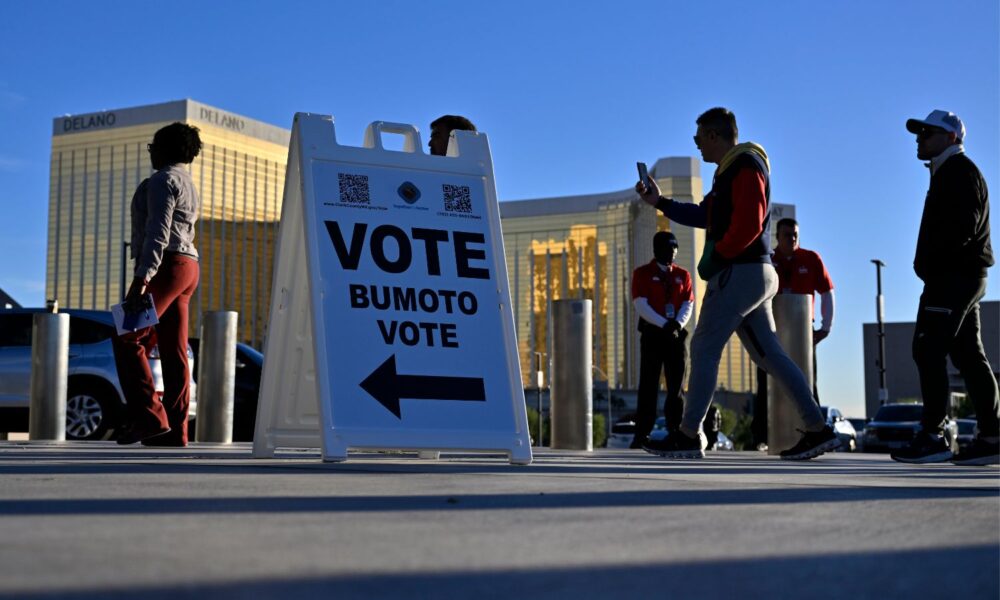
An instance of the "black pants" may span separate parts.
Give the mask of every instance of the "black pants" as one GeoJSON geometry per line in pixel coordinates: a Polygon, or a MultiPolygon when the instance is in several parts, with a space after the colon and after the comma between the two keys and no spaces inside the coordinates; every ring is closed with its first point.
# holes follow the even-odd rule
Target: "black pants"
{"type": "Polygon", "coordinates": [[[676,339],[660,329],[643,322],[642,332],[640,336],[640,367],[636,417],[635,440],[644,441],[654,426],[656,418],[660,373],[665,373],[667,389],[663,410],[668,430],[674,430],[680,426],[683,412],[683,402],[680,393],[685,371],[687,350],[685,343],[688,331],[682,330],[676,339]]]}
{"type": "Polygon", "coordinates": [[[950,392],[946,361],[949,356],[965,381],[967,393],[975,407],[980,435],[987,437],[997,436],[1000,428],[1000,404],[997,384],[982,344],[980,327],[979,302],[986,292],[986,278],[966,278],[952,277],[945,281],[937,281],[925,284],[920,300],[912,348],[914,360],[918,369],[924,406],[922,426],[925,431],[938,434],[942,433],[950,398],[950,392]]]}
{"type": "MultiPolygon", "coordinates": [[[[767,372],[758,366],[757,371],[757,389],[753,399],[751,430],[754,445],[767,444],[768,434],[768,391],[767,372]]],[[[818,393],[817,358],[816,345],[813,349],[813,396],[817,404],[820,405],[818,393]]]]}

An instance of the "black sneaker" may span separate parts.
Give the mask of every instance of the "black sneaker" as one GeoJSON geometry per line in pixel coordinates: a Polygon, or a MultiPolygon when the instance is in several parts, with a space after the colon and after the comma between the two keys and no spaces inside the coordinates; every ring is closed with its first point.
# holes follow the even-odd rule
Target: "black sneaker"
{"type": "Polygon", "coordinates": [[[966,449],[962,450],[950,460],[952,463],[958,465],[976,466],[1000,464],[1000,443],[994,442],[993,443],[985,441],[978,437],[966,449]]]}
{"type": "Polygon", "coordinates": [[[899,462],[918,464],[941,462],[949,461],[953,456],[949,443],[940,435],[931,434],[921,430],[916,435],[909,445],[891,453],[891,458],[899,462]]]}
{"type": "Polygon", "coordinates": [[[788,460],[806,460],[820,456],[826,452],[836,450],[841,444],[840,440],[829,426],[824,426],[823,429],[817,432],[803,432],[802,438],[791,448],[780,452],[781,459],[788,460]]]}
{"type": "Polygon", "coordinates": [[[635,436],[630,444],[629,449],[639,449],[643,448],[645,443],[648,438],[647,436],[635,436]]]}
{"type": "Polygon", "coordinates": [[[651,454],[667,458],[696,459],[705,457],[703,439],[700,435],[694,438],[689,437],[680,431],[673,431],[666,438],[659,440],[647,440],[642,449],[651,454]]]}

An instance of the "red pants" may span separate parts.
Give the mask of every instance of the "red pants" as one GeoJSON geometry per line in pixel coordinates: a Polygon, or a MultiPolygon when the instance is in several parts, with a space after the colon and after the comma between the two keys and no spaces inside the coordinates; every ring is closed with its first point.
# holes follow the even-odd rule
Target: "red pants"
{"type": "Polygon", "coordinates": [[[187,417],[190,400],[190,378],[187,352],[188,340],[189,303],[199,281],[199,262],[184,255],[165,252],[159,269],[147,287],[147,292],[152,294],[159,322],[156,326],[112,338],[118,376],[126,401],[127,421],[134,426],[150,430],[168,425],[172,430],[167,436],[182,443],[187,443],[187,417]],[[158,346],[162,370],[164,391],[162,401],[158,398],[147,355],[154,345],[158,346]]]}

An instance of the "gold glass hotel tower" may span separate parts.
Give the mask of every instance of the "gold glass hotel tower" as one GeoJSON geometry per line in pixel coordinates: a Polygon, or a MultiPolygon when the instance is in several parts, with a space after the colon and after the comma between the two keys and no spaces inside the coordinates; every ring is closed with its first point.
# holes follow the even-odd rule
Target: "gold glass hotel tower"
{"type": "Polygon", "coordinates": [[[119,300],[131,280],[133,264],[122,244],[130,239],[130,201],[137,185],[152,173],[146,146],[159,128],[179,120],[199,128],[204,147],[190,168],[202,205],[194,242],[200,254],[201,281],[191,306],[191,335],[198,335],[204,310],[233,310],[239,313],[238,339],[261,348],[268,315],[275,234],[280,213],[290,131],[186,99],[160,104],[54,118],[53,122],[46,283],[46,298],[57,299],[63,307],[105,310],[119,300]]]}

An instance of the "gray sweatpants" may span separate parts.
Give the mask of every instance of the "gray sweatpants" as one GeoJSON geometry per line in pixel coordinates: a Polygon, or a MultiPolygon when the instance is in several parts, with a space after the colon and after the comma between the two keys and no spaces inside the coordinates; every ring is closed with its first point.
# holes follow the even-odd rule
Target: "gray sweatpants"
{"type": "Polygon", "coordinates": [[[720,359],[726,344],[735,332],[756,364],[766,370],[793,399],[798,412],[809,431],[818,431],[826,424],[814,400],[811,389],[803,373],[782,348],[776,336],[771,304],[778,287],[778,276],[772,264],[733,264],[710,279],[690,347],[691,371],[681,428],[686,435],[693,436],[700,430],[716,389],[720,359]]]}

